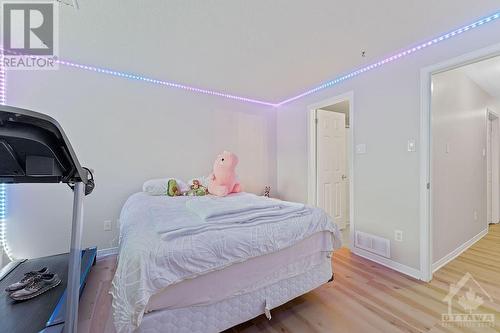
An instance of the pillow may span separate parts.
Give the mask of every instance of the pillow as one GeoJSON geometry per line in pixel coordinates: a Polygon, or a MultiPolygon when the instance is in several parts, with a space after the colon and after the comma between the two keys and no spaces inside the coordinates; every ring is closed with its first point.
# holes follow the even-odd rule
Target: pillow
{"type": "Polygon", "coordinates": [[[176,178],[163,178],[161,179],[153,179],[146,181],[143,185],[143,192],[147,193],[151,195],[156,196],[167,195],[168,185],[168,181],[171,179],[175,179],[181,192],[184,192],[188,190],[188,186],[181,180],[176,178]]]}

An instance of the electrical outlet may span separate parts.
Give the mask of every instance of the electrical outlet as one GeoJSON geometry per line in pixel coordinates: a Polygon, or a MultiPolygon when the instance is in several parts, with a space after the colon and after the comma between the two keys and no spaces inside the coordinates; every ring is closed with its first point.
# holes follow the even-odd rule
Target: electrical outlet
{"type": "Polygon", "coordinates": [[[111,220],[105,220],[104,223],[104,231],[111,231],[112,229],[112,225],[111,220]]]}
{"type": "Polygon", "coordinates": [[[478,212],[475,208],[474,210],[473,215],[474,216],[474,220],[477,221],[478,219],[478,212]]]}
{"type": "Polygon", "coordinates": [[[394,237],[395,241],[402,242],[403,240],[403,231],[399,230],[395,230],[394,235],[394,237]]]}
{"type": "Polygon", "coordinates": [[[356,154],[365,154],[367,151],[366,144],[357,144],[355,148],[356,154]]]}

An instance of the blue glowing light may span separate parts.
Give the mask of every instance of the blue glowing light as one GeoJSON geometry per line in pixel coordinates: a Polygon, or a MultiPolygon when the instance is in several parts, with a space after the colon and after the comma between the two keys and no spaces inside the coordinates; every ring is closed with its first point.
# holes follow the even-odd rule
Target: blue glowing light
{"type": "MultiPolygon", "coordinates": [[[[417,45],[408,48],[384,59],[365,66],[326,82],[280,102],[272,102],[235,95],[224,92],[195,87],[179,83],[156,79],[132,73],[122,72],[110,69],[82,64],[60,59],[55,61],[63,66],[115,76],[159,85],[166,87],[180,89],[192,92],[220,97],[233,100],[261,105],[265,106],[278,107],[315,93],[319,91],[339,84],[345,81],[382,66],[427,48],[431,46],[458,36],[466,32],[494,21],[500,19],[500,11],[483,18],[417,45]]],[[[1,78],[6,76],[0,72],[0,102],[5,102],[5,84],[1,78]]],[[[12,52],[13,55],[19,55],[12,52]]]]}
{"type": "MultiPolygon", "coordinates": [[[[7,192],[6,185],[0,182],[0,246],[9,259],[12,259],[12,256],[6,240],[6,229],[7,207],[7,192]]],[[[0,104],[5,106],[6,102],[6,73],[5,69],[4,64],[3,52],[0,52],[0,104]]]]}
{"type": "Polygon", "coordinates": [[[410,47],[391,56],[377,62],[370,64],[327,82],[297,95],[289,98],[277,104],[278,107],[291,102],[338,84],[371,70],[400,59],[428,47],[454,37],[478,27],[496,20],[500,18],[500,12],[490,15],[472,23],[432,39],[415,46],[410,47]]]}
{"type": "Polygon", "coordinates": [[[134,74],[121,72],[113,70],[79,64],[64,60],[58,60],[59,64],[75,68],[97,72],[105,74],[127,78],[165,86],[169,87],[182,89],[198,93],[206,94],[230,99],[273,107],[278,107],[338,84],[364,73],[407,56],[431,46],[447,40],[468,31],[494,21],[500,18],[500,11],[442,35],[429,40],[417,45],[410,47],[391,56],[353,71],[294,96],[277,103],[263,101],[210,90],[193,87],[177,83],[154,79],[134,74]]]}

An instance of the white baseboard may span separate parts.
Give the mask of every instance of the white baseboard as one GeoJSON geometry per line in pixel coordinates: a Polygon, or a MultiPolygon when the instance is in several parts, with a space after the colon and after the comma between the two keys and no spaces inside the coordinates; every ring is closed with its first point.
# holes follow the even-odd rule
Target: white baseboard
{"type": "Polygon", "coordinates": [[[118,247],[112,247],[114,248],[102,249],[97,251],[97,259],[99,259],[112,255],[117,255],[118,253],[118,247]]]}
{"type": "Polygon", "coordinates": [[[351,250],[354,254],[375,262],[379,264],[399,272],[406,275],[410,276],[416,279],[422,280],[422,276],[420,271],[416,269],[397,262],[391,259],[386,258],[378,255],[359,248],[353,247],[351,250]]]}
{"type": "Polygon", "coordinates": [[[447,255],[440,259],[436,262],[432,264],[432,272],[434,272],[438,270],[457,257],[487,234],[488,232],[488,227],[482,231],[472,238],[454,250],[447,255]]]}

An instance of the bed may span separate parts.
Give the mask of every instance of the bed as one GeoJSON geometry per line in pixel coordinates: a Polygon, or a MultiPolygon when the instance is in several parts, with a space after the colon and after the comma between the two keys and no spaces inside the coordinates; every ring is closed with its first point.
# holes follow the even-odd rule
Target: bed
{"type": "Polygon", "coordinates": [[[265,313],[270,318],[272,309],[316,288],[332,278],[331,252],[341,245],[338,228],[322,210],[297,204],[259,197],[245,193],[237,194],[222,198],[210,196],[202,197],[180,197],[152,196],[142,192],[132,195],[124,205],[120,218],[120,240],[118,264],[112,286],[114,324],[118,332],[219,332],[265,313]],[[230,207],[233,211],[226,211],[222,219],[210,220],[225,207],[230,207]],[[278,214],[266,207],[270,202],[281,207],[278,214]]]}

